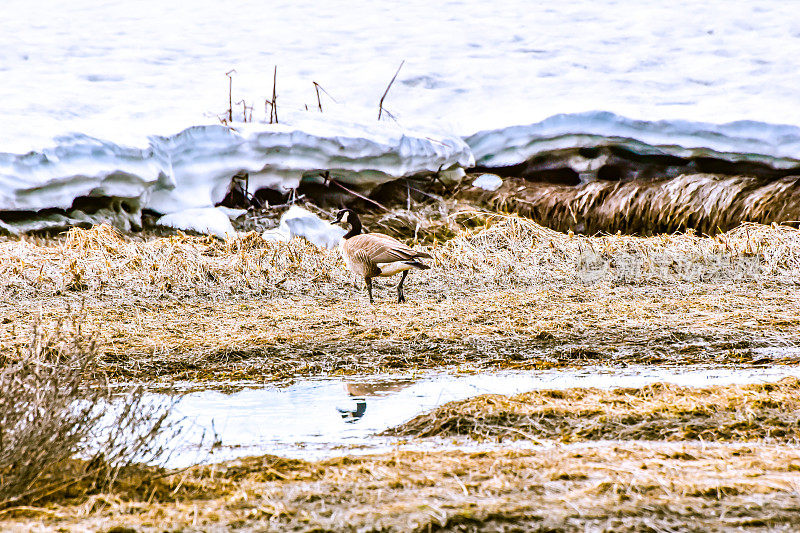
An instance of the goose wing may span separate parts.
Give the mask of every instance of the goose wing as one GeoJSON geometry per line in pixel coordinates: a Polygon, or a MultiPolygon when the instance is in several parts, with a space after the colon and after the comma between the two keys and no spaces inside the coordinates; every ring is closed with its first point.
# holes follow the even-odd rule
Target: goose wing
{"type": "Polygon", "coordinates": [[[386,263],[411,260],[417,257],[429,257],[427,254],[421,253],[393,238],[383,234],[375,233],[354,236],[346,241],[346,246],[354,251],[358,251],[360,255],[367,256],[373,263],[386,263]]]}

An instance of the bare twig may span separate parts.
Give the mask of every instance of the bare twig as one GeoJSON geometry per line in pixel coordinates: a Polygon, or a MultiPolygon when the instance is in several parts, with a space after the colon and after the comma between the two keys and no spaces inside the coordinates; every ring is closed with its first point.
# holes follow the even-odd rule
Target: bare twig
{"type": "Polygon", "coordinates": [[[315,88],[316,93],[320,112],[322,112],[322,108],[321,103],[319,92],[321,91],[329,97],[334,103],[338,103],[336,99],[329,93],[318,83],[316,81],[312,81],[315,88]]]}
{"type": "Polygon", "coordinates": [[[34,324],[31,342],[27,348],[18,349],[11,363],[0,369],[0,397],[15,399],[0,406],[0,508],[34,502],[90,478],[95,486],[113,484],[122,468],[136,460],[162,460],[166,455],[165,441],[159,442],[158,435],[170,439],[177,436],[175,423],[166,420],[173,404],[153,405],[142,387],[136,387],[120,399],[109,385],[99,363],[100,352],[94,337],[82,333],[82,312],[69,323],[64,326],[59,320],[53,328],[41,328],[39,323],[34,324]],[[64,470],[66,461],[76,456],[88,458],[81,472],[64,470]]]}
{"type": "Polygon", "coordinates": [[[270,123],[272,123],[272,117],[274,113],[274,120],[277,125],[279,123],[277,109],[277,96],[276,91],[277,69],[277,64],[274,68],[273,87],[273,91],[271,105],[271,112],[270,123]]]}
{"type": "Polygon", "coordinates": [[[319,92],[319,86],[316,81],[312,82],[314,86],[317,98],[319,111],[322,112],[323,110],[321,103],[319,92]]]}
{"type": "Polygon", "coordinates": [[[232,105],[233,107],[232,98],[232,74],[236,72],[235,68],[230,70],[230,71],[226,72],[226,75],[229,79],[229,97],[228,120],[229,122],[233,122],[233,110],[232,105]]]}
{"type": "Polygon", "coordinates": [[[331,177],[329,170],[319,174],[324,180],[325,185],[334,184],[346,192],[350,194],[374,205],[385,211],[391,211],[381,204],[376,201],[358,193],[346,187],[331,177]]]}
{"type": "Polygon", "coordinates": [[[380,120],[382,115],[383,109],[383,104],[384,100],[387,95],[389,90],[394,82],[402,67],[405,61],[403,60],[388,85],[379,102],[379,107],[378,120],[380,120]]]}
{"type": "Polygon", "coordinates": [[[305,200],[306,196],[305,194],[300,194],[290,199],[290,201],[283,204],[267,205],[262,208],[265,209],[277,209],[281,208],[290,207],[296,203],[301,202],[305,200]]]}
{"type": "MultiPolygon", "coordinates": [[[[244,184],[242,188],[242,192],[245,198],[250,201],[252,207],[259,208],[263,208],[264,206],[263,202],[257,198],[254,194],[249,191],[249,175],[248,171],[243,173],[244,180],[244,184]]],[[[251,122],[252,120],[252,114],[251,116],[251,122]]],[[[234,175],[234,180],[236,177],[234,175]]]]}
{"type": "Polygon", "coordinates": [[[431,193],[425,191],[414,187],[411,187],[409,183],[408,188],[411,190],[417,192],[437,201],[444,201],[444,198],[438,195],[431,193]]]}
{"type": "Polygon", "coordinates": [[[439,181],[444,188],[447,193],[450,194],[452,193],[449,187],[448,186],[441,177],[441,173],[443,166],[444,165],[440,165],[436,172],[433,176],[433,180],[435,181],[439,181]]]}
{"type": "Polygon", "coordinates": [[[242,106],[243,118],[243,122],[252,122],[252,113],[253,107],[247,105],[245,100],[241,100],[235,103],[237,105],[241,104],[242,106]],[[250,113],[248,118],[248,109],[250,113]]]}

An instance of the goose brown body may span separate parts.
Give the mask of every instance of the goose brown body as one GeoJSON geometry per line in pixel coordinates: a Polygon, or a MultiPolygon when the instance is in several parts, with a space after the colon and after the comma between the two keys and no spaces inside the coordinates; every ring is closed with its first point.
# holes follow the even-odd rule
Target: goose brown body
{"type": "Polygon", "coordinates": [[[364,278],[370,300],[373,303],[371,278],[378,277],[388,277],[402,272],[402,277],[398,286],[398,302],[404,302],[403,283],[409,270],[414,269],[424,270],[430,268],[419,260],[432,257],[427,253],[418,251],[387,235],[376,233],[361,234],[361,222],[352,210],[342,210],[337,214],[337,218],[333,223],[346,222],[351,223],[351,230],[344,236],[340,246],[343,258],[349,269],[358,276],[364,278]]]}

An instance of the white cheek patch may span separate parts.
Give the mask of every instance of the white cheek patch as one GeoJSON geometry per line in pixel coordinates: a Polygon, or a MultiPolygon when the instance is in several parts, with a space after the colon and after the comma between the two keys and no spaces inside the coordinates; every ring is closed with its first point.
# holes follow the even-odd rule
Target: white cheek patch
{"type": "Polygon", "coordinates": [[[341,220],[342,223],[344,223],[348,222],[349,212],[345,212],[342,217],[341,220]]]}

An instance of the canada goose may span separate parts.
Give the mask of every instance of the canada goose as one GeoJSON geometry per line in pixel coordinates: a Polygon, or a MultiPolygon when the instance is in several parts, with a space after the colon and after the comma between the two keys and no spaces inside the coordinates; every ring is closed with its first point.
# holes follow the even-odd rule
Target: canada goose
{"type": "Polygon", "coordinates": [[[417,251],[393,238],[384,234],[374,233],[362,234],[362,225],[359,218],[355,212],[349,209],[341,209],[332,224],[349,223],[352,228],[344,235],[340,246],[345,263],[352,272],[364,278],[370,302],[374,303],[372,292],[372,278],[377,276],[386,277],[402,272],[402,277],[397,287],[398,297],[398,303],[406,302],[403,292],[403,283],[409,270],[413,268],[423,270],[431,268],[418,260],[422,258],[431,258],[429,254],[417,251]]]}

